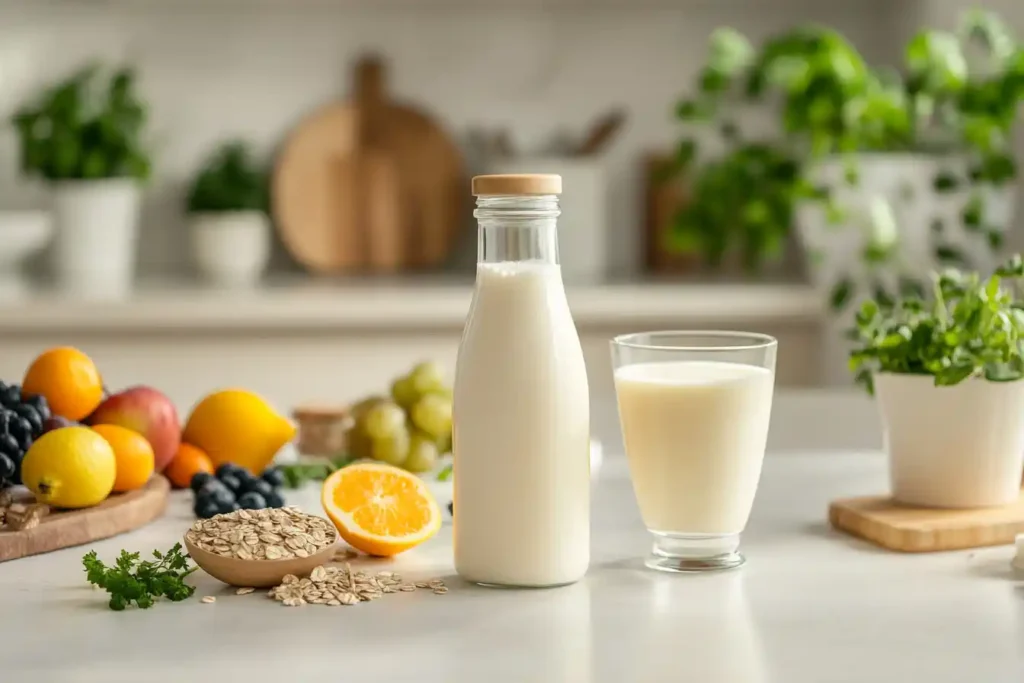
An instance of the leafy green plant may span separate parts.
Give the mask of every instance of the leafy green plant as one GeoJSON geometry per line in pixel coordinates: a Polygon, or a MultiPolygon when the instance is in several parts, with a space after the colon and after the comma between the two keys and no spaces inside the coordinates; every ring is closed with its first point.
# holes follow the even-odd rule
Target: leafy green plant
{"type": "Polygon", "coordinates": [[[931,301],[919,295],[910,295],[894,300],[869,300],[862,303],[850,336],[855,345],[850,354],[850,368],[858,382],[873,394],[873,374],[880,372],[934,376],[935,386],[955,385],[971,377],[982,377],[991,381],[1012,381],[1024,378],[1024,302],[1015,295],[1016,287],[1024,277],[1024,262],[1018,253],[985,280],[974,272],[965,273],[952,268],[934,275],[931,301]]]}
{"type": "Polygon", "coordinates": [[[95,551],[91,551],[83,557],[83,564],[88,582],[107,591],[110,596],[109,608],[120,612],[133,604],[145,609],[152,606],[156,598],[165,597],[172,601],[182,601],[193,595],[196,588],[185,583],[184,579],[196,570],[196,566],[190,566],[188,555],[182,551],[182,545],[178,543],[165,553],[154,550],[152,554],[156,561],[141,561],[140,554],[122,550],[114,565],[109,567],[99,560],[95,551]]]}
{"type": "MultiPolygon", "coordinates": [[[[821,202],[831,225],[847,223],[850,209],[839,204],[834,188],[817,181],[815,171],[823,160],[842,159],[845,186],[858,186],[860,153],[916,152],[968,162],[962,168],[952,163],[937,174],[932,185],[938,195],[971,190],[960,217],[965,230],[987,241],[993,249],[1001,246],[1002,230],[988,221],[984,189],[1006,184],[1016,178],[1016,163],[1010,148],[1010,134],[1024,91],[1024,50],[995,14],[977,11],[966,14],[958,33],[922,29],[906,46],[902,73],[870,67],[851,43],[835,30],[817,26],[799,27],[768,40],[758,49],[733,29],[720,29],[712,35],[706,63],[698,75],[695,95],[678,102],[676,116],[690,132],[678,145],[674,169],[688,178],[694,189],[691,200],[675,217],[672,242],[678,249],[700,254],[715,265],[730,251],[741,251],[746,267],[754,269],[778,253],[790,231],[796,209],[803,202],[821,202]],[[764,139],[745,139],[735,121],[738,109],[772,106],[778,129],[764,139]],[[980,46],[980,59],[972,64],[967,57],[969,47],[980,46]],[[708,156],[701,147],[716,145],[725,151],[708,156]]],[[[862,260],[871,267],[889,263],[898,254],[899,240],[893,238],[891,207],[875,206],[868,212],[869,234],[862,260]]],[[[943,264],[966,266],[964,254],[943,238],[943,224],[932,230],[935,254],[943,264]]],[[[834,292],[831,300],[845,302],[853,298],[834,292]]],[[[836,285],[849,291],[855,284],[847,280],[836,285]]]]}
{"type": "Polygon", "coordinates": [[[206,212],[259,211],[266,211],[268,203],[267,174],[261,165],[257,163],[247,145],[239,140],[222,144],[207,161],[192,183],[188,196],[187,205],[189,213],[206,212]]]}
{"type": "Polygon", "coordinates": [[[136,92],[134,72],[127,68],[121,68],[108,75],[103,74],[97,66],[89,66],[47,90],[38,98],[17,111],[12,120],[19,138],[22,170],[27,175],[40,177],[50,181],[131,178],[143,180],[149,177],[151,168],[150,154],[142,138],[147,119],[147,110],[136,92]]]}

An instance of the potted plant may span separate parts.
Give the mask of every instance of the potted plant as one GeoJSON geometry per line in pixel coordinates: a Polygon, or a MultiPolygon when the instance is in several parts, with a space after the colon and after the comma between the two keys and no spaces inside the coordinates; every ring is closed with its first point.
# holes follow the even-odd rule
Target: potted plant
{"type": "Polygon", "coordinates": [[[859,310],[851,336],[855,344],[850,356],[850,367],[858,382],[877,397],[884,426],[894,500],[905,504],[944,508],[967,508],[1005,505],[1016,501],[1020,494],[1024,456],[1024,303],[1015,294],[1015,287],[1024,277],[1024,262],[1018,254],[987,278],[953,269],[934,275],[930,298],[907,294],[894,300],[867,300],[859,310]]]}
{"type": "Polygon", "coordinates": [[[86,68],[54,86],[15,113],[13,120],[20,142],[22,173],[43,179],[51,188],[55,228],[53,251],[55,275],[60,283],[76,291],[106,290],[121,291],[128,289],[134,276],[141,188],[140,183],[149,177],[151,162],[142,138],[148,112],[136,93],[134,73],[125,67],[107,75],[95,66],[86,68]]]}
{"type": "Polygon", "coordinates": [[[907,44],[901,73],[873,68],[841,34],[823,27],[800,27],[779,35],[757,48],[736,32],[725,28],[713,34],[706,66],[700,71],[696,95],[679,102],[676,116],[692,129],[678,146],[676,171],[686,175],[693,188],[692,201],[677,215],[673,239],[677,249],[697,252],[714,263],[731,251],[739,251],[750,269],[777,255],[795,224],[810,258],[811,279],[826,292],[834,312],[867,295],[882,298],[923,288],[928,271],[940,265],[991,269],[1012,216],[1012,184],[1017,172],[1009,137],[1024,91],[1024,50],[994,14],[976,11],[966,14],[958,33],[923,29],[907,44]],[[743,113],[766,105],[774,112],[773,126],[754,135],[741,124],[743,113]]]}
{"type": "Polygon", "coordinates": [[[243,142],[233,141],[222,144],[211,156],[193,181],[187,199],[193,257],[199,270],[214,283],[231,286],[248,286],[258,281],[270,258],[270,229],[268,217],[267,174],[243,142]]]}

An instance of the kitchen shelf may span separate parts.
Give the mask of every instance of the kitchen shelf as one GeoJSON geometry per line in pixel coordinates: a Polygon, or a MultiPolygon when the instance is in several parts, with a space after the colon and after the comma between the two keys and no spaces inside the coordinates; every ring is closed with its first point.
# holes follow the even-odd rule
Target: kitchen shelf
{"type": "MultiPolygon", "coordinates": [[[[8,334],[70,331],[74,332],[245,331],[334,331],[348,329],[404,329],[461,328],[470,304],[472,285],[466,279],[426,279],[381,281],[277,282],[249,291],[215,290],[189,283],[146,283],[130,296],[119,300],[81,300],[54,292],[0,302],[0,335],[8,334]]],[[[819,320],[823,312],[820,295],[806,284],[718,284],[623,282],[617,283],[567,286],[569,303],[578,327],[679,321],[678,326],[819,320]]]]}

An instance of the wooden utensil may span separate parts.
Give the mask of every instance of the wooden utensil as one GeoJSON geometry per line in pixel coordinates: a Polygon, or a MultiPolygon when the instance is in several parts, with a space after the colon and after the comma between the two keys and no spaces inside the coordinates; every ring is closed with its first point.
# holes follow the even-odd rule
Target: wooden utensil
{"type": "Polygon", "coordinates": [[[353,101],[327,106],[302,123],[285,145],[277,161],[272,186],[274,218],[284,244],[297,260],[315,272],[392,271],[409,266],[430,267],[441,264],[455,243],[461,225],[464,196],[462,159],[456,146],[433,120],[412,108],[395,104],[388,99],[383,61],[371,56],[362,58],[355,67],[353,101]]]}
{"type": "Polygon", "coordinates": [[[329,545],[305,558],[293,558],[274,560],[246,560],[220,555],[201,549],[191,542],[187,536],[182,541],[189,554],[198,566],[213,577],[231,586],[262,588],[280,585],[282,578],[289,574],[299,577],[306,577],[318,566],[325,565],[331,561],[337,549],[337,543],[329,545]]]}
{"type": "Polygon", "coordinates": [[[835,501],[829,507],[829,521],[834,528],[857,536],[887,549],[903,552],[927,552],[956,550],[1013,543],[1017,534],[1024,533],[1024,493],[1017,502],[1006,507],[963,510],[918,508],[900,505],[887,496],[862,497],[835,501]]]}
{"type": "MultiPolygon", "coordinates": [[[[0,530],[0,562],[53,551],[58,549],[80,545],[116,535],[138,528],[163,515],[166,509],[170,487],[169,482],[160,475],[153,477],[147,485],[141,489],[121,494],[114,494],[97,506],[78,510],[54,510],[42,518],[38,526],[16,531],[0,530]]],[[[31,502],[31,496],[26,489],[24,501],[31,502]]]]}
{"type": "Polygon", "coordinates": [[[576,152],[577,156],[595,156],[605,151],[623,126],[626,119],[626,113],[621,110],[613,110],[599,118],[584,137],[576,152]]]}

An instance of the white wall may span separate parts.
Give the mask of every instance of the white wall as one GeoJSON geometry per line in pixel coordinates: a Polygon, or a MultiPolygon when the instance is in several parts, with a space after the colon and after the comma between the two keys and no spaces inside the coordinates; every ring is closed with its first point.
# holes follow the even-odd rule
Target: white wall
{"type": "MultiPolygon", "coordinates": [[[[613,181],[610,247],[618,270],[632,270],[638,260],[639,205],[638,162],[642,151],[671,145],[675,135],[670,108],[700,65],[708,34],[718,25],[729,24],[757,38],[802,21],[828,22],[843,31],[873,59],[889,60],[894,53],[895,16],[911,3],[878,0],[813,2],[800,0],[617,2],[611,7],[584,1],[548,3],[489,2],[377,4],[367,1],[117,0],[0,0],[0,113],[7,115],[24,95],[91,57],[136,60],[150,102],[158,147],[157,174],[148,202],[141,255],[144,272],[180,272],[186,261],[178,211],[184,181],[206,151],[224,136],[245,135],[269,151],[310,109],[346,93],[349,61],[363,49],[377,49],[391,60],[393,93],[437,114],[455,135],[474,125],[508,127],[520,147],[534,146],[561,129],[576,133],[605,108],[624,104],[630,113],[629,126],[609,157],[613,181]]],[[[9,135],[0,147],[0,198],[25,200],[25,190],[15,182],[9,135]]]]}

